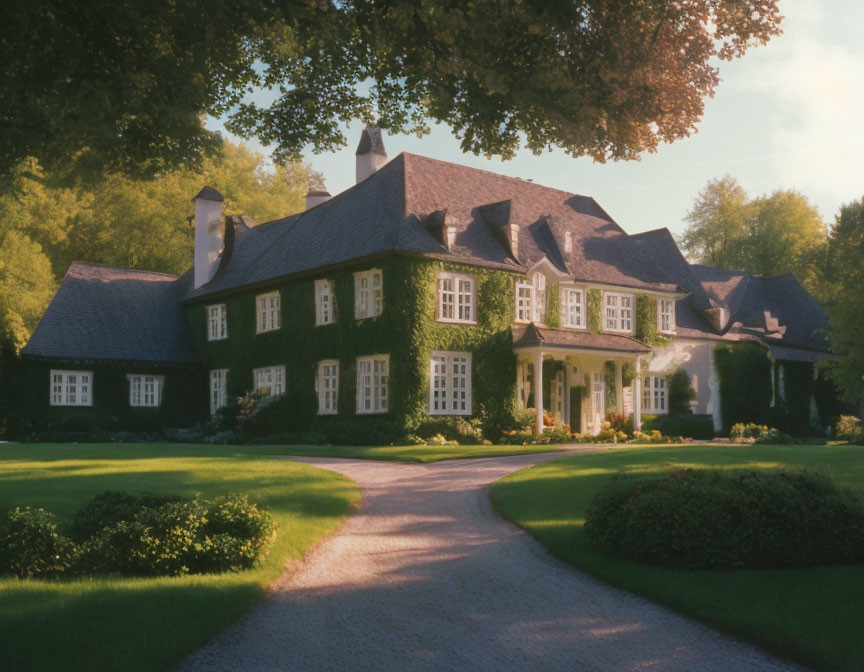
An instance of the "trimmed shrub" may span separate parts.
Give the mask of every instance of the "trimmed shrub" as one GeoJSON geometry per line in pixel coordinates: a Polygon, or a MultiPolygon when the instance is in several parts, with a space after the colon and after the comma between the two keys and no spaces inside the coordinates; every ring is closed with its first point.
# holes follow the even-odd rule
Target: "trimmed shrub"
{"type": "Polygon", "coordinates": [[[658,431],[662,434],[669,436],[679,436],[688,438],[709,440],[714,438],[713,416],[705,414],[688,414],[681,416],[643,416],[642,430],[645,432],[658,431]]]}
{"type": "Polygon", "coordinates": [[[71,556],[73,545],[69,540],[58,534],[56,517],[44,509],[27,507],[17,507],[0,518],[0,574],[10,575],[22,578],[38,577],[42,578],[56,576],[67,570],[71,556]]]}
{"type": "Polygon", "coordinates": [[[183,499],[176,495],[165,495],[148,492],[135,493],[120,491],[107,491],[94,497],[74,515],[70,528],[70,537],[77,542],[83,541],[100,532],[105,528],[113,526],[121,521],[132,521],[144,508],[156,508],[172,502],[178,502],[183,499]]]}
{"type": "Polygon", "coordinates": [[[668,412],[670,417],[686,416],[692,413],[690,402],[696,400],[696,393],[692,385],[689,374],[682,368],[679,368],[667,377],[668,395],[668,412]]]}
{"type": "MultiPolygon", "coordinates": [[[[480,445],[484,438],[480,420],[476,419],[470,420],[456,416],[449,417],[430,418],[421,422],[414,433],[418,438],[429,440],[434,437],[441,436],[448,441],[454,441],[462,445],[480,445]]],[[[430,445],[444,445],[434,443],[430,445]]]]}
{"type": "Polygon", "coordinates": [[[663,477],[617,476],[599,491],[586,512],[585,533],[598,548],[613,555],[648,564],[694,569],[799,567],[864,562],[864,505],[847,490],[838,488],[823,475],[807,472],[761,471],[728,472],[715,470],[683,470],[663,477]]]}
{"type": "Polygon", "coordinates": [[[851,442],[860,442],[864,434],[864,428],[862,428],[862,422],[858,417],[847,415],[841,415],[836,422],[835,427],[835,436],[839,439],[851,442]]]}

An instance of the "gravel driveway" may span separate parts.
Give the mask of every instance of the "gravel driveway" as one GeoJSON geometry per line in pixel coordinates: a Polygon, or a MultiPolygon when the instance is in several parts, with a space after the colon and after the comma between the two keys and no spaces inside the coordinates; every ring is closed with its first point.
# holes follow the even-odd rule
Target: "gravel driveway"
{"type": "Polygon", "coordinates": [[[264,598],[246,616],[179,665],[180,671],[249,670],[367,670],[371,671],[434,670],[564,670],[568,672],[645,670],[720,671],[759,671],[800,669],[637,597],[602,584],[552,558],[538,543],[494,514],[488,500],[487,485],[520,468],[559,457],[561,453],[439,462],[428,466],[322,458],[291,458],[349,476],[360,485],[364,503],[339,531],[315,548],[299,571],[279,579],[264,598]]]}

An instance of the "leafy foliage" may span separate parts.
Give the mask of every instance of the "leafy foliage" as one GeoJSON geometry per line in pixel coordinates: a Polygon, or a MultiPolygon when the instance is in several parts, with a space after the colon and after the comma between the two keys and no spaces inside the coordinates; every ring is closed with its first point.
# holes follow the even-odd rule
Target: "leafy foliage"
{"type": "Polygon", "coordinates": [[[107,491],[93,497],[86,505],[76,512],[72,520],[70,528],[70,537],[77,542],[83,541],[97,534],[106,528],[111,527],[122,521],[131,521],[146,508],[155,509],[167,504],[181,501],[180,496],[159,494],[148,492],[133,493],[122,491],[107,491]]]}
{"type": "Polygon", "coordinates": [[[674,417],[692,414],[692,409],[689,403],[696,399],[696,393],[692,385],[689,374],[684,369],[680,367],[667,377],[668,399],[668,413],[670,417],[674,417]]]}
{"type": "Polygon", "coordinates": [[[700,0],[672,4],[591,0],[581,3],[505,3],[489,0],[459,4],[440,2],[382,4],[368,1],[263,3],[246,0],[215,6],[207,2],[92,3],[84,7],[73,1],[16,3],[4,15],[4,36],[0,44],[0,87],[7,122],[0,138],[1,174],[27,156],[35,156],[53,173],[83,177],[106,170],[153,176],[182,163],[197,164],[203,151],[218,146],[218,139],[204,129],[202,116],[226,116],[229,130],[276,145],[276,157],[296,156],[309,143],[319,152],[345,144],[338,125],[345,120],[378,116],[382,129],[424,132],[429,121],[446,123],[462,141],[462,150],[511,157],[524,134],[526,147],[538,153],[555,144],[574,156],[587,155],[597,160],[627,159],[691,134],[719,80],[714,58],[731,59],[780,32],[776,0],[700,0]],[[279,90],[269,107],[249,102],[244,95],[254,86],[279,90]]]}
{"type": "Polygon", "coordinates": [[[663,336],[658,333],[657,322],[658,313],[657,300],[645,294],[637,294],[635,301],[635,338],[649,345],[658,346],[662,346],[667,345],[671,342],[669,338],[663,336]]]}
{"type": "Polygon", "coordinates": [[[725,433],[735,424],[751,422],[762,423],[767,417],[772,394],[771,389],[771,363],[769,359],[767,349],[757,344],[740,343],[732,345],[719,345],[714,347],[714,358],[720,384],[720,399],[725,433]]]}
{"type": "Polygon", "coordinates": [[[776,190],[770,195],[751,200],[735,178],[727,174],[718,179],[711,180],[699,194],[685,218],[689,224],[680,241],[686,253],[697,262],[725,269],[738,269],[764,276],[790,272],[810,291],[821,298],[825,297],[821,274],[827,249],[826,227],[818,211],[803,194],[792,190],[776,190]]]}
{"type": "Polygon", "coordinates": [[[860,419],[854,416],[842,415],[838,419],[835,425],[835,436],[840,439],[852,442],[860,442],[864,436],[864,428],[860,419]]]}
{"type": "Polygon", "coordinates": [[[849,491],[839,489],[826,477],[810,472],[760,471],[726,472],[718,470],[682,470],[662,478],[626,475],[615,478],[599,491],[586,511],[585,532],[594,544],[608,553],[646,564],[691,569],[799,567],[864,562],[864,504],[849,491]]]}
{"type": "Polygon", "coordinates": [[[0,573],[25,578],[37,577],[42,578],[57,576],[65,570],[70,560],[73,545],[57,532],[57,521],[55,516],[44,509],[27,507],[17,507],[0,518],[0,573]]]}

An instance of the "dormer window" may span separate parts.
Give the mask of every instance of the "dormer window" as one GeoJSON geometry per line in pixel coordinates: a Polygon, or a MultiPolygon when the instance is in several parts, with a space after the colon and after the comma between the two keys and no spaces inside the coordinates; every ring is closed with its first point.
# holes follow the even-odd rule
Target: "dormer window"
{"type": "Polygon", "coordinates": [[[323,279],[315,281],[316,326],[331,324],[335,322],[335,300],[334,283],[330,280],[323,279]]]}
{"type": "Polygon", "coordinates": [[[476,324],[475,305],[475,287],[474,278],[469,275],[461,275],[449,273],[440,273],[438,280],[438,300],[437,317],[438,321],[468,324],[476,324]]]}
{"type": "Polygon", "coordinates": [[[675,301],[671,299],[660,299],[658,302],[658,312],[659,310],[658,324],[660,332],[670,334],[675,332],[675,301]]]}
{"type": "Polygon", "coordinates": [[[363,319],[380,315],[383,310],[383,275],[381,270],[371,270],[354,274],[355,284],[355,319],[363,319]]]}
{"type": "Polygon", "coordinates": [[[611,292],[606,292],[604,300],[605,308],[605,312],[604,327],[606,331],[610,331],[626,333],[632,333],[633,329],[633,304],[634,298],[632,294],[627,294],[611,292]]]}
{"type": "Polygon", "coordinates": [[[534,322],[540,324],[545,323],[546,294],[546,278],[544,274],[538,272],[531,275],[530,280],[516,281],[516,322],[534,322]]]}

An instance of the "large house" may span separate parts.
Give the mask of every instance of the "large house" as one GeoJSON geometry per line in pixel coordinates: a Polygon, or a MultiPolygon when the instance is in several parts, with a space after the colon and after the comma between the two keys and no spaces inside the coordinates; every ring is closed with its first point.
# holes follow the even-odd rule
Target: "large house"
{"type": "MultiPolygon", "coordinates": [[[[247,216],[223,216],[221,194],[206,186],[195,198],[194,266],[181,277],[74,262],[23,353],[28,365],[37,425],[181,426],[204,420],[230,399],[256,389],[315,405],[318,416],[382,416],[409,428],[428,416],[504,417],[518,407],[535,408],[537,429],[542,431],[544,407],[556,420],[584,433],[595,433],[609,412],[632,415],[638,428],[644,416],[668,412],[667,374],[683,367],[697,394],[691,410],[711,418],[717,432],[739,417],[724,417],[724,400],[736,396],[716,364],[718,348],[749,348],[765,361],[756,369],[766,408],[782,405],[791,388],[787,369],[804,367],[812,382],[815,361],[826,354],[824,311],[791,275],[764,278],[687,263],[666,228],[629,236],[594,199],[477,169],[405,153],[388,162],[379,129],[367,126],[357,150],[357,184],[337,196],[310,190],[306,211],[256,226],[247,216]]],[[[826,423],[808,386],[797,403],[815,427],[826,423]]]]}

